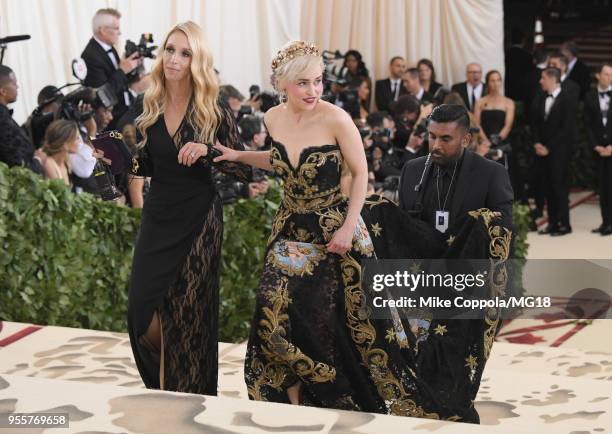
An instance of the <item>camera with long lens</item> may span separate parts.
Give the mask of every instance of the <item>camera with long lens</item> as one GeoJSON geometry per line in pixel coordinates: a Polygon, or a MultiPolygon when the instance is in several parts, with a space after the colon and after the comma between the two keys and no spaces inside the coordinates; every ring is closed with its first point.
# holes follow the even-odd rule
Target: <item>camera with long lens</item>
{"type": "Polygon", "coordinates": [[[140,57],[145,58],[155,59],[156,57],[154,53],[158,46],[154,45],[149,45],[153,43],[153,37],[152,33],[143,33],[140,39],[138,44],[128,39],[125,45],[125,57],[129,57],[137,51],[140,57]]]}
{"type": "Polygon", "coordinates": [[[72,120],[80,124],[94,116],[94,110],[81,111],[79,107],[83,104],[92,105],[100,105],[109,108],[116,104],[117,99],[109,84],[106,84],[98,88],[94,88],[82,86],[66,95],[61,98],[61,102],[58,117],[63,119],[72,120]]]}

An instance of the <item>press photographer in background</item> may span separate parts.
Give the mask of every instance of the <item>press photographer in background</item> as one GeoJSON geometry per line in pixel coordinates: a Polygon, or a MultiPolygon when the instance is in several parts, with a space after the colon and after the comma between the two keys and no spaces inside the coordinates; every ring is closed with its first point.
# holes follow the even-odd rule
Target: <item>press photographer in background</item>
{"type": "Polygon", "coordinates": [[[57,87],[52,85],[47,85],[39,93],[37,99],[38,105],[22,126],[30,138],[36,149],[42,147],[46,130],[55,117],[60,107],[60,100],[63,95],[57,87]]]}
{"type": "MultiPolygon", "coordinates": [[[[215,171],[213,175],[220,196],[224,204],[232,203],[239,199],[251,199],[266,193],[269,187],[267,172],[261,169],[253,168],[253,182],[245,183],[233,180],[221,172],[215,171]]],[[[238,123],[238,128],[242,143],[247,151],[264,150],[267,134],[261,118],[254,115],[244,115],[238,123]]]]}
{"type": "Polygon", "coordinates": [[[142,59],[138,50],[127,57],[120,58],[114,46],[118,41],[121,34],[120,27],[121,14],[115,9],[107,8],[98,10],[94,16],[92,22],[93,35],[81,55],[87,66],[87,75],[84,81],[84,85],[96,88],[108,83],[117,99],[113,113],[114,120],[109,127],[114,128],[114,124],[126,111],[132,100],[132,96],[128,90],[128,75],[142,63],[142,59]]]}

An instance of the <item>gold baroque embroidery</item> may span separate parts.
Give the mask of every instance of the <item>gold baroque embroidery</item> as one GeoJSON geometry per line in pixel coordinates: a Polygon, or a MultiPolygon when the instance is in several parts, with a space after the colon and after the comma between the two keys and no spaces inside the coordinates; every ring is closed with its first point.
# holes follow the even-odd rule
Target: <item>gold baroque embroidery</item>
{"type": "MultiPolygon", "coordinates": [[[[439,415],[435,413],[428,413],[412,399],[410,399],[411,395],[388,367],[388,356],[386,352],[374,346],[376,339],[376,331],[370,320],[370,313],[367,308],[364,295],[361,286],[361,268],[359,262],[348,254],[344,254],[341,260],[341,268],[345,288],[344,292],[347,318],[347,326],[351,333],[352,338],[361,357],[362,362],[370,372],[379,394],[384,399],[390,414],[395,415],[439,419],[439,415]]],[[[329,210],[325,213],[320,214],[319,221],[324,233],[325,239],[330,239],[334,230],[343,222],[343,216],[335,210],[329,210]]]]}
{"type": "MultiPolygon", "coordinates": [[[[491,290],[491,296],[504,296],[508,278],[506,263],[509,256],[512,232],[506,228],[498,226],[491,226],[491,222],[497,216],[490,209],[482,208],[477,210],[469,212],[470,216],[476,219],[481,217],[491,239],[489,246],[490,262],[489,283],[491,290]]],[[[495,336],[495,332],[500,320],[500,312],[498,308],[486,309],[485,316],[485,322],[488,326],[483,336],[484,344],[484,359],[488,360],[495,336]]]]}
{"type": "Polygon", "coordinates": [[[286,331],[282,324],[289,319],[286,313],[290,300],[287,287],[288,283],[287,277],[282,279],[278,289],[268,291],[267,297],[272,303],[272,309],[263,306],[262,311],[265,318],[260,321],[260,328],[258,333],[264,344],[261,349],[263,354],[270,360],[282,363],[288,366],[300,377],[310,382],[335,382],[336,374],[335,369],[324,363],[314,361],[306,355],[298,348],[285,339],[286,331]]]}

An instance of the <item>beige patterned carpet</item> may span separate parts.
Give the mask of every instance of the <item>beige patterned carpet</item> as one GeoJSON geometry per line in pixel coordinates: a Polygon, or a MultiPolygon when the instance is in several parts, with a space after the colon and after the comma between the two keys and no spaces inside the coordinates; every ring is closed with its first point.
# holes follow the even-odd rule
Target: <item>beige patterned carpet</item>
{"type": "Polygon", "coordinates": [[[219,397],[213,397],[144,390],[134,364],[126,334],[57,327],[34,327],[28,324],[3,322],[0,332],[0,414],[44,411],[70,413],[70,429],[0,429],[0,433],[181,433],[397,433],[406,432],[477,433],[566,433],[576,434],[612,432],[612,350],[604,342],[610,334],[609,320],[596,320],[587,325],[556,349],[545,344],[567,332],[566,326],[538,330],[539,321],[516,320],[501,331],[509,336],[521,335],[523,329],[530,329],[532,336],[542,336],[541,346],[497,341],[487,367],[476,404],[482,419],[481,426],[284,405],[248,401],[242,376],[245,346],[220,343],[220,376],[219,397]],[[598,343],[590,346],[577,345],[581,332],[599,336],[598,343]]]}

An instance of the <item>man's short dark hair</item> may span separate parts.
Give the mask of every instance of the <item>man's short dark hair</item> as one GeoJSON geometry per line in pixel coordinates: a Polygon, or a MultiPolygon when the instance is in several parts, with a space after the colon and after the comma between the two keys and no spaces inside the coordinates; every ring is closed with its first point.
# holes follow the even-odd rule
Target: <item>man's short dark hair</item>
{"type": "Polygon", "coordinates": [[[608,62],[602,62],[597,70],[598,73],[601,73],[604,68],[607,67],[612,67],[612,63],[608,62]]]}
{"type": "Polygon", "coordinates": [[[367,124],[372,128],[377,128],[377,127],[381,128],[383,127],[383,123],[385,118],[392,120],[391,116],[385,111],[376,111],[378,112],[373,112],[368,115],[366,119],[367,124]]]}
{"type": "Polygon", "coordinates": [[[551,53],[550,58],[555,58],[559,59],[561,63],[567,67],[568,65],[568,60],[566,56],[565,56],[560,52],[556,52],[552,54],[551,53]]]}
{"type": "Polygon", "coordinates": [[[561,82],[561,72],[558,68],[554,67],[546,67],[542,72],[548,76],[550,77],[554,77],[556,82],[559,83],[561,82]]]}
{"type": "Polygon", "coordinates": [[[470,125],[470,120],[468,112],[464,106],[457,104],[443,104],[434,108],[429,118],[431,122],[444,123],[456,122],[458,126],[465,130],[466,132],[469,131],[470,125]]]}
{"type": "Polygon", "coordinates": [[[221,99],[227,102],[227,100],[231,97],[235,98],[242,102],[245,98],[238,90],[238,89],[231,85],[222,85],[219,90],[221,99]]]}
{"type": "Polygon", "coordinates": [[[410,75],[412,79],[418,79],[419,77],[419,73],[417,68],[411,67],[413,68],[408,68],[405,72],[405,74],[409,74],[410,75]]]}
{"type": "Polygon", "coordinates": [[[395,116],[399,116],[406,112],[411,113],[416,113],[420,113],[420,103],[418,99],[412,95],[401,95],[396,102],[391,103],[391,108],[395,116]]]}
{"type": "Polygon", "coordinates": [[[9,67],[5,65],[0,65],[0,86],[1,86],[5,85],[7,81],[9,81],[11,73],[13,73],[13,70],[9,67]]]}
{"type": "Polygon", "coordinates": [[[575,41],[571,40],[567,41],[562,44],[562,47],[566,48],[574,57],[578,57],[580,52],[579,48],[576,43],[575,41]]]}
{"type": "Polygon", "coordinates": [[[405,59],[401,56],[395,56],[393,57],[392,57],[389,63],[389,65],[392,65],[395,61],[399,59],[399,60],[403,60],[405,59]]]}
{"type": "Polygon", "coordinates": [[[255,135],[261,133],[262,129],[262,121],[257,116],[251,115],[246,115],[241,118],[238,124],[239,133],[241,137],[244,142],[248,142],[252,141],[255,135]]]}

